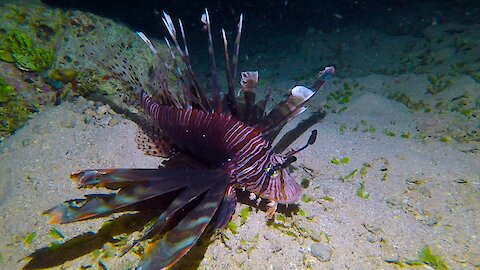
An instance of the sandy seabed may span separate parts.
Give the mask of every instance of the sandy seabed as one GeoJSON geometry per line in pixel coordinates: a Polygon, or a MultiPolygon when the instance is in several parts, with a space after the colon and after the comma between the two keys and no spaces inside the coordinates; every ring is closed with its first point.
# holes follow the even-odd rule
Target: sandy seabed
{"type": "MultiPolygon", "coordinates": [[[[305,198],[297,204],[303,211],[273,225],[267,225],[264,212],[254,208],[243,225],[239,226],[235,235],[228,230],[211,238],[212,242],[203,241],[204,252],[198,247],[193,248],[200,256],[188,256],[180,262],[179,270],[193,263],[201,269],[395,269],[398,265],[390,262],[416,259],[418,251],[427,245],[452,269],[477,269],[480,265],[480,196],[479,192],[480,160],[478,154],[465,151],[468,145],[400,137],[401,133],[416,133],[417,126],[424,121],[423,116],[411,112],[402,104],[382,96],[380,87],[372,90],[367,87],[354,95],[346,111],[339,114],[331,113],[311,127],[318,130],[317,142],[298,155],[294,173],[297,181],[308,180],[310,185],[304,190],[305,198]],[[333,165],[330,160],[348,157],[348,164],[333,165]],[[367,198],[357,197],[357,192],[362,184],[367,198]],[[362,125],[376,127],[362,132],[362,125]],[[356,170],[352,177],[343,179],[356,170]]],[[[1,269],[17,269],[26,264],[25,257],[35,250],[46,246],[53,241],[49,233],[52,227],[42,212],[67,199],[79,198],[90,191],[78,190],[67,176],[75,170],[89,168],[156,168],[162,160],[147,156],[137,149],[134,140],[136,125],[128,120],[121,120],[114,126],[85,123],[85,102],[65,103],[37,114],[20,130],[0,144],[0,241],[1,269]],[[32,243],[27,245],[23,240],[31,232],[35,233],[32,243]]],[[[110,269],[132,269],[139,258],[131,252],[121,258],[114,256],[84,256],[61,265],[58,269],[76,269],[88,266],[99,267],[99,260],[110,269]]],[[[98,230],[107,218],[56,226],[65,236],[65,241],[85,232],[98,230]]],[[[369,76],[357,80],[373,89],[388,77],[369,76]]],[[[292,146],[299,147],[308,139],[309,132],[305,132],[292,146]]],[[[287,126],[287,130],[308,117],[310,113],[306,113],[287,126]]],[[[416,74],[402,78],[407,85],[410,80],[416,84],[416,74]]],[[[237,213],[247,206],[238,202],[237,213]]],[[[232,221],[238,225],[240,219],[237,214],[232,221]]],[[[326,96],[320,94],[314,103],[326,96]]],[[[455,87],[461,88],[466,86],[458,83],[455,87]]]]}

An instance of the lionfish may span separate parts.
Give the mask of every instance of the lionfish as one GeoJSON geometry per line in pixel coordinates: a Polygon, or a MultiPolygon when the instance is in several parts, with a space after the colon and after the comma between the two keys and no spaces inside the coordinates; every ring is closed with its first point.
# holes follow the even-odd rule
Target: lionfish
{"type": "Polygon", "coordinates": [[[222,30],[228,92],[221,98],[215,61],[209,15],[206,9],[202,19],[208,35],[209,52],[212,63],[211,99],[207,97],[192,69],[182,21],[178,21],[183,49],[180,44],[177,30],[170,16],[164,12],[163,21],[172,40],[165,38],[172,64],[168,65],[150,40],[142,32],[136,32],[157,56],[163,68],[155,69],[151,84],[142,83],[133,66],[128,63],[121,46],[107,46],[89,51],[90,56],[117,78],[127,84],[155,128],[144,132],[137,141],[146,154],[167,158],[163,165],[154,169],[91,169],[74,172],[70,177],[81,188],[102,187],[116,192],[105,195],[87,195],[83,198],[67,201],[46,211],[51,217],[50,223],[68,223],[106,215],[116,212],[139,209],[156,198],[167,197],[165,205],[156,204],[150,207],[164,209],[154,222],[132,246],[153,235],[159,235],[159,239],[140,262],[139,269],[161,269],[170,267],[186,254],[204,233],[225,227],[234,213],[236,204],[236,189],[248,190],[251,199],[259,198],[268,199],[267,216],[272,217],[278,203],[285,204],[297,202],[301,194],[301,186],[290,176],[289,165],[296,160],[294,155],[315,141],[316,129],[304,147],[283,154],[273,152],[272,143],[283,126],[306,109],[304,105],[324,84],[334,73],[334,67],[326,67],[319,75],[311,90],[303,86],[297,86],[290,90],[289,97],[267,114],[265,110],[270,95],[255,103],[258,72],[241,72],[241,90],[244,99],[237,99],[234,84],[237,68],[243,15],[239,19],[232,60],[229,56],[225,31],[222,30]],[[167,71],[173,73],[181,87],[180,94],[173,91],[167,83],[167,71]],[[174,49],[182,59],[175,58],[174,49]]]}

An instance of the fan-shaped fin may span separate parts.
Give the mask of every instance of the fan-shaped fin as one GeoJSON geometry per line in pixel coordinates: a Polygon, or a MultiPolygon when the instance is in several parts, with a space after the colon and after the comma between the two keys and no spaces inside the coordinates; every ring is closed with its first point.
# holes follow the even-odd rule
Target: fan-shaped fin
{"type": "Polygon", "coordinates": [[[224,197],[220,206],[214,218],[214,223],[211,229],[214,231],[214,230],[218,229],[222,229],[227,225],[235,211],[236,204],[237,200],[235,189],[231,186],[230,186],[226,189],[224,197]]]}
{"type": "Polygon", "coordinates": [[[199,184],[195,182],[192,182],[192,178],[204,174],[196,170],[187,170],[189,169],[177,170],[161,168],[159,169],[112,169],[86,170],[75,173],[71,175],[72,180],[76,181],[80,187],[104,187],[110,189],[121,189],[116,193],[101,195],[89,195],[82,199],[71,200],[58,205],[44,213],[52,215],[51,223],[66,223],[101,216],[118,210],[125,207],[177,190],[190,187],[192,183],[199,184]]]}
{"type": "Polygon", "coordinates": [[[189,187],[181,191],[157,219],[153,225],[146,231],[140,239],[136,240],[133,244],[134,245],[139,242],[150,236],[154,233],[162,232],[165,227],[168,223],[167,221],[173,217],[177,212],[195,199],[203,194],[214,186],[220,184],[222,184],[217,181],[228,182],[227,176],[219,175],[219,177],[212,175],[211,171],[203,170],[200,175],[196,175],[201,179],[208,180],[208,184],[201,180],[193,182],[189,187]]]}
{"type": "Polygon", "coordinates": [[[150,253],[145,255],[138,268],[142,270],[153,269],[163,269],[171,266],[180,259],[183,255],[187,253],[200,237],[215,214],[221,202],[228,184],[225,178],[227,176],[218,175],[217,180],[211,179],[212,183],[208,190],[198,203],[175,227],[170,230],[155,244],[150,253]]]}
{"type": "Polygon", "coordinates": [[[44,213],[51,216],[49,223],[53,224],[64,223],[68,223],[106,215],[115,212],[117,212],[127,207],[156,197],[181,188],[177,186],[168,188],[163,188],[159,190],[157,187],[161,185],[160,183],[150,183],[141,185],[131,186],[121,189],[118,193],[104,194],[95,194],[85,196],[85,199],[79,199],[67,201],[48,210],[44,213]]]}
{"type": "Polygon", "coordinates": [[[138,149],[142,150],[146,155],[167,158],[171,156],[172,152],[172,147],[171,143],[168,138],[162,135],[161,131],[152,127],[146,128],[142,128],[138,127],[135,140],[136,141],[138,149]]]}

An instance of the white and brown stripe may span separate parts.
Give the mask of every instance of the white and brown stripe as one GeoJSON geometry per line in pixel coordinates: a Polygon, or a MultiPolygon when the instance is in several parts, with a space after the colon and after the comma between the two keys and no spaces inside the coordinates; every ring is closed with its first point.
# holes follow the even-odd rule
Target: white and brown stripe
{"type": "Polygon", "coordinates": [[[148,94],[142,93],[141,104],[157,124],[160,129],[180,148],[188,151],[193,155],[199,157],[210,166],[219,168],[230,161],[235,164],[231,173],[233,185],[238,188],[245,188],[261,197],[270,199],[280,202],[290,202],[297,199],[298,188],[295,181],[290,176],[287,169],[282,169],[272,176],[267,175],[266,170],[285,161],[283,155],[273,153],[269,142],[262,137],[262,132],[237,120],[229,114],[209,113],[195,109],[181,110],[171,106],[159,106],[148,94]]]}

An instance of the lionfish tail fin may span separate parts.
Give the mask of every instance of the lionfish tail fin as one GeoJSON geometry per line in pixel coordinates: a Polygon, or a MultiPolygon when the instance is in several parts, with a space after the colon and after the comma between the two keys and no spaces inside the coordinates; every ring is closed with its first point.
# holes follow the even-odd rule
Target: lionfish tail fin
{"type": "Polygon", "coordinates": [[[79,188],[101,187],[118,190],[116,193],[88,195],[86,198],[70,200],[56,206],[44,212],[52,217],[49,223],[68,223],[102,216],[138,205],[147,201],[167,194],[175,191],[179,192],[190,187],[192,175],[198,174],[198,172],[193,170],[180,170],[160,168],[161,169],[110,169],[88,170],[76,172],[71,175],[72,180],[77,181],[79,188]]]}
{"type": "MultiPolygon", "coordinates": [[[[196,173],[196,178],[197,182],[190,187],[192,189],[186,189],[174,200],[170,206],[148,232],[155,230],[161,230],[167,226],[173,226],[173,228],[167,231],[160,240],[152,245],[151,251],[146,254],[143,258],[138,269],[146,270],[149,269],[162,269],[170,267],[189,251],[198,240],[212,220],[223,200],[228,184],[228,175],[224,173],[209,173],[205,172],[202,174],[196,173]],[[173,221],[179,221],[175,225],[173,221]],[[178,211],[181,209],[185,209],[185,211],[178,211]]],[[[229,215],[221,218],[229,220],[232,212],[228,211],[219,214],[229,215]]]]}
{"type": "MultiPolygon", "coordinates": [[[[267,137],[272,134],[276,134],[275,132],[279,130],[288,122],[304,111],[306,110],[305,103],[314,96],[317,91],[324,85],[326,81],[332,77],[334,72],[334,67],[329,66],[325,68],[319,75],[313,86],[313,90],[303,86],[296,86],[291,90],[287,99],[276,106],[258,125],[263,134],[267,137]]],[[[273,140],[275,136],[274,137],[269,140],[273,140]]]]}

